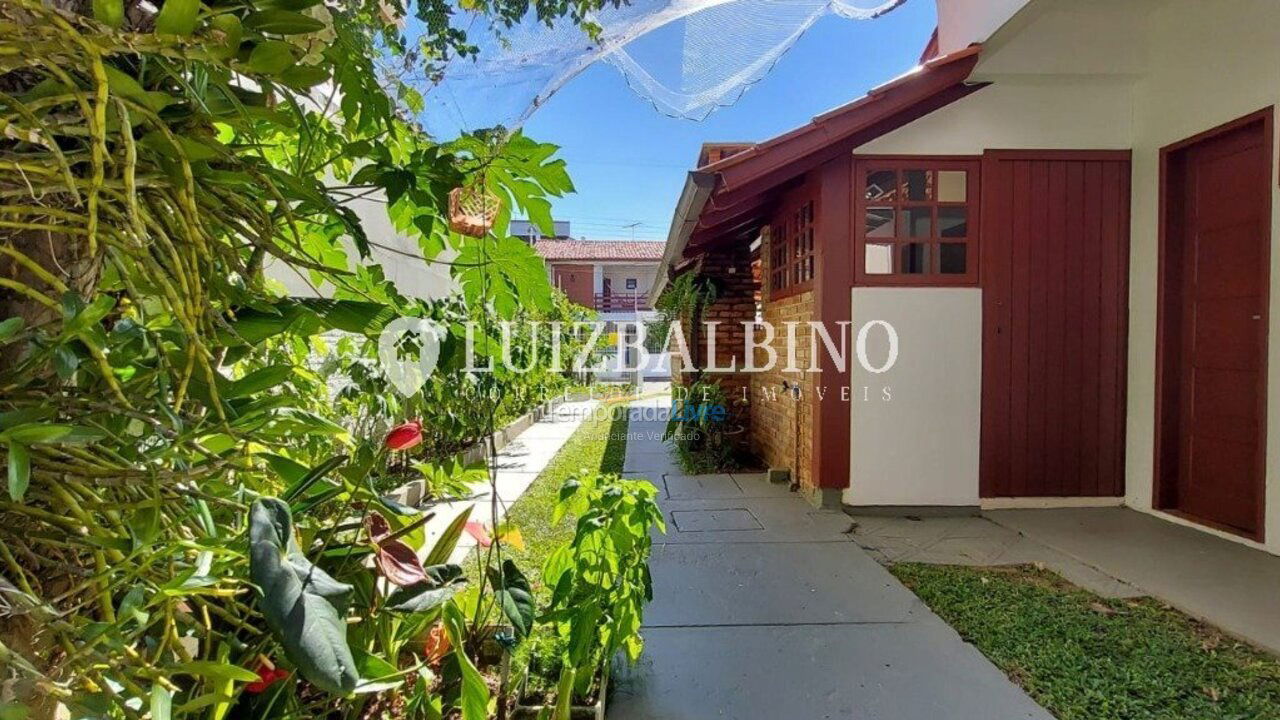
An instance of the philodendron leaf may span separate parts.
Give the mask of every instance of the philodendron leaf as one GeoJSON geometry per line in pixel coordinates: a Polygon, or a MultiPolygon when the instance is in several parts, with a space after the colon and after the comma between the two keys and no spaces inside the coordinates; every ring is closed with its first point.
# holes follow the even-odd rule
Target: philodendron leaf
{"type": "Polygon", "coordinates": [[[466,581],[461,566],[454,564],[441,564],[425,568],[426,581],[407,587],[399,588],[388,597],[386,606],[393,610],[403,612],[425,612],[438,606],[450,598],[464,586],[466,581]]]}
{"type": "Polygon", "coordinates": [[[251,576],[262,592],[260,606],[268,624],[280,638],[286,653],[307,680],[324,690],[345,695],[354,691],[360,680],[355,661],[346,639],[346,624],[342,615],[353,587],[337,581],[309,561],[301,552],[295,539],[289,505],[276,498],[262,498],[254,502],[250,510],[251,576]]]}
{"type": "Polygon", "coordinates": [[[503,562],[500,572],[497,568],[489,568],[489,579],[497,600],[505,615],[512,624],[517,638],[526,637],[532,628],[535,612],[535,604],[529,581],[512,560],[508,559],[503,562]]]}

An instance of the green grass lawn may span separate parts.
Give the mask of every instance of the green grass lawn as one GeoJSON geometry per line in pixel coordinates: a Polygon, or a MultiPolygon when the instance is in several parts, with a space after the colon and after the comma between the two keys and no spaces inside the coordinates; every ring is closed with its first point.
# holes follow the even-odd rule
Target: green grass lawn
{"type": "Polygon", "coordinates": [[[1152,599],[1107,600],[1069,584],[1053,573],[1029,567],[974,568],[901,563],[889,569],[937,613],[1060,720],[1141,720],[1149,718],[1199,720],[1255,720],[1280,718],[1280,660],[1230,638],[1152,599]]]}
{"type": "MultiPolygon", "coordinates": [[[[503,555],[511,558],[526,575],[543,601],[549,592],[540,582],[541,570],[547,556],[557,548],[572,539],[575,527],[574,517],[564,517],[558,525],[551,522],[560,487],[570,475],[583,469],[591,471],[619,473],[623,470],[628,422],[625,404],[605,403],[608,413],[601,411],[593,412],[575,432],[519,499],[508,510],[504,522],[520,531],[525,546],[523,550],[504,544],[503,555]]],[[[474,552],[463,565],[473,583],[479,580],[476,559],[474,552]]]]}

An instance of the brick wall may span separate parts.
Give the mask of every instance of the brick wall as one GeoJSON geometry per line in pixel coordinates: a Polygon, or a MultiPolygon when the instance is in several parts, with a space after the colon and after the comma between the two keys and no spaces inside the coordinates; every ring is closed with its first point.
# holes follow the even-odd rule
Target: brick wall
{"type": "MultiPolygon", "coordinates": [[[[750,384],[747,374],[740,370],[745,362],[745,336],[742,323],[755,319],[757,285],[752,273],[750,252],[746,246],[712,250],[701,258],[696,266],[687,270],[703,278],[714,278],[717,287],[716,300],[703,308],[695,328],[686,318],[682,323],[686,342],[695,367],[704,370],[703,380],[718,382],[725,391],[730,411],[738,422],[749,423],[750,415],[740,401],[748,396],[750,384]],[[728,367],[736,362],[737,372],[710,372],[712,360],[707,354],[706,323],[717,322],[714,363],[716,367],[728,367]]],[[[683,368],[673,344],[671,359],[672,378],[675,385],[687,385],[692,382],[694,368],[683,368]]]]}
{"type": "MultiPolygon", "coordinates": [[[[716,300],[703,308],[701,315],[702,333],[706,333],[706,323],[719,322],[716,328],[714,363],[716,367],[727,367],[736,363],[738,372],[708,372],[705,379],[718,381],[725,392],[730,408],[739,422],[749,423],[749,414],[740,402],[748,394],[749,376],[740,370],[745,363],[745,333],[742,323],[752,321],[755,316],[755,282],[752,276],[750,251],[746,246],[731,246],[709,252],[701,261],[700,276],[715,279],[717,287],[716,300]]],[[[705,370],[711,366],[713,359],[707,356],[707,338],[700,334],[697,347],[690,348],[696,363],[705,370]]]]}
{"type": "MultiPolygon", "coordinates": [[[[812,425],[814,373],[788,371],[786,322],[802,323],[795,328],[796,368],[808,368],[811,362],[810,329],[807,323],[813,317],[813,293],[807,291],[776,300],[766,299],[763,304],[762,321],[773,325],[777,332],[770,345],[777,354],[777,362],[771,371],[751,374],[751,405],[750,410],[751,444],[767,468],[791,468],[794,479],[807,486],[811,485],[812,425]],[[784,381],[793,387],[799,383],[800,395],[783,388],[784,381]]],[[[768,359],[764,350],[756,350],[756,363],[764,367],[768,359]]],[[[762,329],[757,334],[759,344],[763,345],[764,334],[762,329]]]]}

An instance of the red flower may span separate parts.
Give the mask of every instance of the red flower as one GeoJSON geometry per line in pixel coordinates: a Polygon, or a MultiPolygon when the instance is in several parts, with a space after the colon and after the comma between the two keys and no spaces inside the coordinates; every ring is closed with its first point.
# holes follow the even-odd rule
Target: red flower
{"type": "Polygon", "coordinates": [[[425,572],[418,557],[412,548],[399,540],[389,539],[392,534],[391,528],[385,517],[375,511],[368,515],[365,522],[367,531],[375,547],[374,561],[381,574],[394,584],[402,587],[412,585],[426,580],[425,572]]]}
{"type": "Polygon", "coordinates": [[[468,521],[464,526],[465,531],[475,539],[480,547],[488,548],[492,543],[492,539],[484,525],[477,521],[468,521]]]}
{"type": "Polygon", "coordinates": [[[259,679],[246,685],[245,691],[252,694],[258,694],[263,692],[273,684],[288,677],[289,672],[280,668],[275,667],[265,660],[261,660],[256,671],[259,679]]]}
{"type": "Polygon", "coordinates": [[[433,666],[438,664],[451,649],[451,643],[446,633],[442,623],[435,623],[429,632],[424,643],[424,653],[427,664],[433,666]]]}
{"type": "Polygon", "coordinates": [[[407,450],[421,443],[422,439],[422,427],[420,421],[411,421],[392,428],[385,438],[384,444],[387,449],[395,451],[407,450]]]}

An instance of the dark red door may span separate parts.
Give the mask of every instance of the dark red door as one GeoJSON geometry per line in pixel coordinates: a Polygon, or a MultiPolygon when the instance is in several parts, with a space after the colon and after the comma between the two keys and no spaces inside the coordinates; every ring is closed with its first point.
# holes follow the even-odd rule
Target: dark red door
{"type": "Polygon", "coordinates": [[[1003,151],[986,153],[983,164],[983,207],[980,281],[983,288],[983,353],[980,491],[981,497],[1115,497],[1124,493],[1124,462],[1130,164],[1128,152],[1092,151],[1003,151]]]}
{"type": "Polygon", "coordinates": [[[1260,531],[1264,439],[1266,330],[1270,209],[1270,129],[1264,117],[1190,143],[1167,156],[1165,191],[1165,269],[1162,280],[1164,318],[1162,339],[1162,472],[1165,478],[1161,505],[1207,522],[1253,535],[1260,531]]]}

